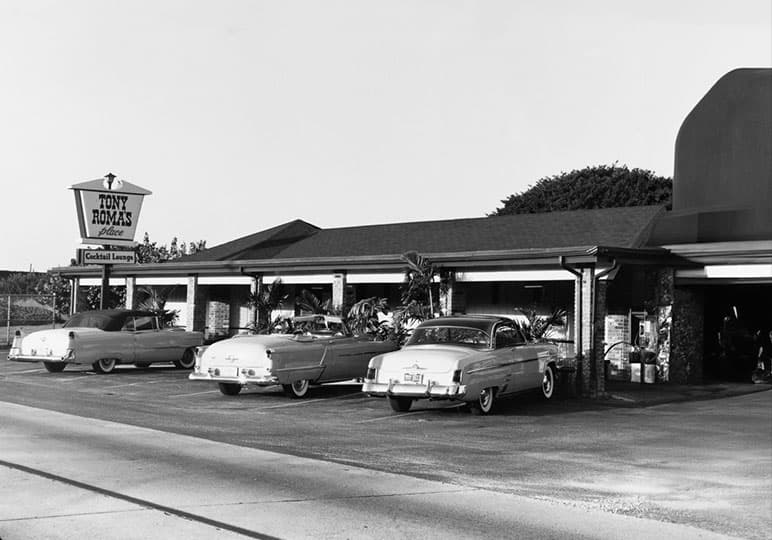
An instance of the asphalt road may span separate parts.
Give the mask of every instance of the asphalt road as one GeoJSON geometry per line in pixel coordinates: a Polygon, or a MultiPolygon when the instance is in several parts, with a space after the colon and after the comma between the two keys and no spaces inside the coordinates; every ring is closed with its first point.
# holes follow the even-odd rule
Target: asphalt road
{"type": "MultiPolygon", "coordinates": [[[[125,495],[121,482],[79,460],[62,470],[62,457],[94,452],[94,463],[109,463],[111,456],[118,456],[132,478],[138,475],[133,466],[149,472],[148,489],[135,489],[137,501],[121,499],[126,504],[156,503],[148,510],[168,519],[181,506],[199,517],[204,500],[209,504],[232,491],[256,490],[254,483],[246,490],[244,477],[260,477],[261,463],[270,463],[272,480],[262,487],[257,500],[288,503],[278,528],[274,519],[248,521],[248,530],[281,537],[302,537],[301,530],[287,529],[289,523],[319,522],[328,537],[375,537],[385,524],[409,523],[408,529],[393,529],[394,537],[432,533],[461,536],[508,536],[510,529],[543,537],[613,537],[609,531],[638,531],[645,537],[706,531],[746,538],[767,538],[772,525],[772,391],[733,398],[635,409],[616,409],[573,400],[545,403],[533,395],[505,402],[496,415],[478,418],[457,407],[428,402],[405,414],[393,414],[385,401],[360,394],[358,385],[347,384],[319,387],[307,400],[291,400],[275,389],[244,392],[236,397],[224,397],[213,387],[188,381],[184,372],[163,368],[123,368],[107,376],[74,367],[53,375],[34,364],[16,364],[0,360],[0,401],[35,409],[5,407],[1,417],[17,419],[0,425],[3,440],[16,441],[0,453],[5,475],[22,475],[31,483],[42,481],[41,472],[84,483],[78,491],[99,485],[111,495],[125,495]],[[149,436],[136,428],[149,428],[160,445],[151,452],[133,445],[149,436]],[[246,454],[213,466],[212,457],[235,450],[246,454]],[[67,430],[53,430],[54,425],[71,426],[81,437],[66,437],[67,430]],[[67,413],[56,421],[36,409],[67,413]],[[192,475],[196,479],[181,493],[173,489],[176,482],[184,486],[192,475]],[[421,529],[428,523],[446,523],[448,528],[421,529]],[[337,516],[331,522],[319,508],[337,516]],[[78,417],[111,422],[94,424],[78,417]],[[369,492],[378,484],[384,491],[369,492]]],[[[0,506],[0,536],[9,523],[22,524],[29,515],[3,516],[15,508],[0,506]]],[[[226,512],[205,512],[207,519],[233,514],[241,505],[222,505],[226,512]]],[[[262,515],[251,506],[241,508],[249,515],[262,515]]]]}

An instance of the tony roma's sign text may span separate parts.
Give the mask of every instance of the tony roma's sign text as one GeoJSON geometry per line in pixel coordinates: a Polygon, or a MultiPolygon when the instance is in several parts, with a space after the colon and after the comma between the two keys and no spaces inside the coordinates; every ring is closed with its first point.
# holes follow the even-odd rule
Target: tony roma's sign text
{"type": "Polygon", "coordinates": [[[135,246],[134,237],[144,196],[152,192],[127,182],[116,179],[114,175],[110,174],[103,180],[95,180],[74,185],[69,188],[74,190],[81,237],[83,244],[94,244],[128,246],[135,246]]]}
{"type": "Polygon", "coordinates": [[[132,264],[136,262],[135,252],[131,251],[118,251],[96,250],[81,250],[81,263],[86,265],[91,264],[132,264]]]}

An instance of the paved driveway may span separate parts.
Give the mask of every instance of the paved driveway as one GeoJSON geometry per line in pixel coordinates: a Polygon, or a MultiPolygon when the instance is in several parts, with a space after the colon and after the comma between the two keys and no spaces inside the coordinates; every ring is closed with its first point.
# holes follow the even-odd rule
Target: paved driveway
{"type": "Polygon", "coordinates": [[[247,391],[235,397],[222,396],[215,387],[186,380],[186,373],[169,368],[120,368],[112,375],[96,375],[85,369],[71,368],[53,375],[34,364],[16,364],[0,360],[0,400],[249,447],[353,465],[556,502],[570,506],[699,526],[709,530],[751,538],[766,538],[772,524],[772,391],[724,399],[661,405],[643,408],[616,408],[569,400],[545,403],[537,396],[525,396],[503,403],[496,416],[474,417],[464,409],[439,402],[421,403],[410,413],[394,414],[383,399],[365,397],[355,383],[318,387],[307,400],[290,400],[277,389],[247,391]]]}

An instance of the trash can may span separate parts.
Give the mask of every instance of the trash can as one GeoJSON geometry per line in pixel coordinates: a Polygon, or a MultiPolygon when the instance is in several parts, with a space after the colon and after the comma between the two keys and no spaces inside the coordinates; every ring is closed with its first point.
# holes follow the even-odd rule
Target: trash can
{"type": "Polygon", "coordinates": [[[631,382],[645,383],[648,384],[655,383],[656,379],[656,352],[648,350],[641,350],[639,351],[632,351],[629,356],[631,373],[631,382]],[[641,380],[641,374],[643,371],[643,380],[641,380]]]}

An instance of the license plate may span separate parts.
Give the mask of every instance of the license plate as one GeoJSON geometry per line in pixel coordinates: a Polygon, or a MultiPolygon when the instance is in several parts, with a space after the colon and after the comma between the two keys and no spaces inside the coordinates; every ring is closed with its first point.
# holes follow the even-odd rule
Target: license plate
{"type": "Polygon", "coordinates": [[[407,382],[417,384],[422,384],[423,380],[423,374],[419,373],[405,373],[404,376],[404,381],[407,382]]]}
{"type": "Polygon", "coordinates": [[[220,367],[219,369],[218,367],[219,372],[219,376],[226,377],[237,377],[238,375],[238,368],[232,367],[220,367]]]}

